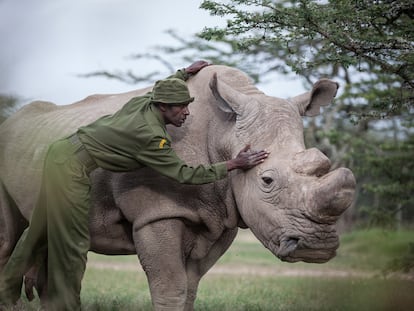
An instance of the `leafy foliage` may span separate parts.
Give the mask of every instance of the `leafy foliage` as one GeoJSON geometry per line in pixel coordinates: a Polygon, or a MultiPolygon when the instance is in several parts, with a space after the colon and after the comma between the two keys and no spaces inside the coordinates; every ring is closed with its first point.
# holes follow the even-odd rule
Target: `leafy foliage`
{"type": "Polygon", "coordinates": [[[8,117],[14,112],[15,112],[17,108],[19,103],[19,99],[13,96],[1,95],[0,93],[0,124],[8,117]]]}
{"type": "Polygon", "coordinates": [[[384,274],[386,275],[390,273],[391,272],[399,271],[403,271],[405,273],[409,273],[414,270],[414,242],[412,242],[408,244],[408,249],[406,253],[402,256],[396,257],[388,263],[384,270],[384,274]]]}
{"type": "Polygon", "coordinates": [[[362,112],[362,117],[385,117],[397,112],[406,104],[413,110],[414,64],[414,34],[412,30],[414,14],[414,3],[408,0],[398,1],[370,1],[366,0],[350,1],[337,0],[323,1],[302,0],[295,1],[245,0],[218,2],[206,0],[200,7],[207,10],[213,15],[230,17],[225,28],[207,28],[199,35],[204,39],[218,41],[233,42],[241,52],[258,57],[256,61],[264,60],[269,69],[284,72],[293,71],[312,80],[324,75],[339,76],[346,82],[361,83],[358,85],[354,84],[352,90],[355,97],[347,96],[348,101],[354,106],[361,101],[369,107],[362,112]],[[367,94],[365,87],[371,89],[367,94]]]}
{"type": "Polygon", "coordinates": [[[360,203],[360,209],[361,217],[368,216],[367,218],[371,225],[389,226],[394,227],[397,225],[396,220],[401,217],[408,220],[414,218],[414,212],[412,208],[414,205],[414,199],[411,194],[414,193],[414,163],[413,159],[414,149],[414,137],[411,135],[407,141],[395,141],[388,139],[379,139],[373,138],[370,142],[360,138],[355,144],[351,156],[355,161],[354,168],[359,177],[359,182],[362,186],[362,193],[360,203]]]}

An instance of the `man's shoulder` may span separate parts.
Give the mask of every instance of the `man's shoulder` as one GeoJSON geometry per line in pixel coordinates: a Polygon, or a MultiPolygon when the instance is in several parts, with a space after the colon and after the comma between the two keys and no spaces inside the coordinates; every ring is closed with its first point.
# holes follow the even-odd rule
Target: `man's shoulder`
{"type": "Polygon", "coordinates": [[[144,113],[147,108],[150,104],[151,100],[150,94],[148,92],[147,94],[131,98],[122,108],[121,110],[122,110],[129,113],[137,112],[144,113]]]}
{"type": "Polygon", "coordinates": [[[138,128],[138,135],[139,135],[138,139],[144,143],[147,144],[156,139],[160,138],[165,138],[169,139],[169,137],[166,133],[165,125],[162,124],[154,113],[150,111],[146,111],[148,112],[141,114],[137,124],[138,128]]]}

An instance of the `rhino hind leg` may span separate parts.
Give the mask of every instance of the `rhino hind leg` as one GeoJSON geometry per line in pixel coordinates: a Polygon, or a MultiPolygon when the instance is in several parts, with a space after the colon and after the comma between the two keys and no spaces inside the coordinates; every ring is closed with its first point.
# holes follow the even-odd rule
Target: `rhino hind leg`
{"type": "Polygon", "coordinates": [[[47,298],[47,258],[39,257],[36,261],[34,265],[25,273],[24,282],[24,289],[27,299],[31,302],[35,297],[34,290],[35,288],[42,304],[44,306],[47,298]]]}
{"type": "Polygon", "coordinates": [[[11,254],[19,238],[25,229],[28,225],[28,221],[23,217],[14,201],[8,193],[3,183],[0,180],[0,271],[2,270],[11,254]]]}

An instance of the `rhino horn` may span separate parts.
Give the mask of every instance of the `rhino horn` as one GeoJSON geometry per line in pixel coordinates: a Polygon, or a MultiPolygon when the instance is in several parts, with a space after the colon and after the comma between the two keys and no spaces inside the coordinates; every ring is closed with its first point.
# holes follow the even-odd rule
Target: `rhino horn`
{"type": "Polygon", "coordinates": [[[305,116],[315,116],[320,114],[320,107],[329,105],[333,100],[336,95],[339,85],[338,83],[328,79],[321,79],[314,84],[312,91],[299,95],[291,99],[291,103],[292,102],[298,105],[300,115],[305,116]]]}
{"type": "Polygon", "coordinates": [[[353,202],[356,184],[355,178],[350,170],[345,168],[340,168],[334,171],[333,171],[322,177],[318,183],[319,185],[313,195],[312,203],[314,204],[310,212],[314,219],[320,222],[335,222],[339,217],[353,202]]]}
{"type": "Polygon", "coordinates": [[[239,116],[244,115],[248,108],[249,98],[248,96],[236,90],[227,84],[223,81],[218,81],[217,75],[215,72],[210,81],[209,85],[212,92],[214,96],[218,102],[218,107],[223,111],[227,113],[234,113],[239,116]]]}

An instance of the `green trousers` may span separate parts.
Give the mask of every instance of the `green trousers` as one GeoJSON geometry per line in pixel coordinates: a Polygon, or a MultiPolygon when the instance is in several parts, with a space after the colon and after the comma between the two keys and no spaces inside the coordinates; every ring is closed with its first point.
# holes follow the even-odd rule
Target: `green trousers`
{"type": "Polygon", "coordinates": [[[0,302],[7,305],[15,302],[20,298],[23,276],[38,257],[45,256],[47,251],[47,307],[48,311],[55,310],[80,310],[80,300],[81,282],[86,267],[87,255],[90,244],[88,225],[88,215],[90,204],[90,186],[89,174],[96,166],[84,161],[79,155],[80,151],[86,152],[80,141],[67,138],[53,143],[49,149],[45,161],[41,189],[37,203],[31,217],[29,227],[24,231],[8,261],[0,275],[0,302]]]}

